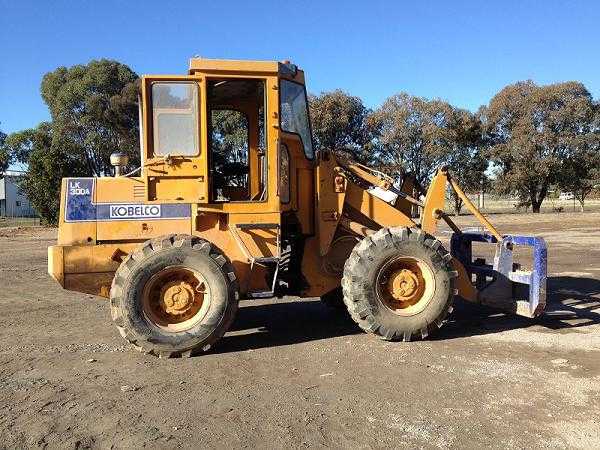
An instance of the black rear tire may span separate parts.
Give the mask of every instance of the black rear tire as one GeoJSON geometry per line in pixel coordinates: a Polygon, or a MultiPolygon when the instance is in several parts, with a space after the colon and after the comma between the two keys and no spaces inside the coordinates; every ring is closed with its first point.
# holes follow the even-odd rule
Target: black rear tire
{"type": "Polygon", "coordinates": [[[354,320],[364,331],[375,334],[386,340],[401,340],[408,341],[415,338],[425,338],[442,326],[451,308],[454,296],[457,292],[453,283],[458,275],[452,266],[452,258],[439,241],[432,236],[418,229],[398,228],[384,228],[363,239],[353,250],[345,265],[342,285],[346,307],[354,320]],[[394,312],[381,298],[377,291],[378,276],[387,264],[397,258],[408,258],[420,262],[431,275],[433,289],[427,301],[413,313],[407,314],[394,312]]]}
{"type": "Polygon", "coordinates": [[[239,302],[238,284],[232,265],[222,253],[208,241],[188,235],[169,235],[146,242],[140,249],[126,257],[115,274],[110,293],[111,315],[121,335],[141,351],[160,357],[191,356],[197,352],[208,351],[214,343],[222,337],[233,321],[239,302]],[[210,293],[200,321],[191,323],[190,328],[173,331],[160,326],[149,315],[144,304],[145,288],[156,275],[169,270],[174,267],[200,274],[210,293]]]}

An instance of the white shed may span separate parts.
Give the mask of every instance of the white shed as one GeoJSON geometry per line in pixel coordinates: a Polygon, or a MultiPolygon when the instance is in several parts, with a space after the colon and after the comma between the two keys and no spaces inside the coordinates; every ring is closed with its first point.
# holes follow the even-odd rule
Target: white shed
{"type": "Polygon", "coordinates": [[[22,175],[17,172],[13,173],[9,171],[4,177],[0,179],[0,217],[32,217],[36,216],[36,212],[31,205],[28,199],[20,190],[18,184],[19,179],[22,175]]]}

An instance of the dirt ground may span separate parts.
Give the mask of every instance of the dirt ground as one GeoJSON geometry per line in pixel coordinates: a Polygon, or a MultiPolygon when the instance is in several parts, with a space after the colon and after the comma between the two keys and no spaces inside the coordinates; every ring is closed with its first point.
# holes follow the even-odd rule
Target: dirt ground
{"type": "MultiPolygon", "coordinates": [[[[107,301],[62,290],[46,275],[46,247],[55,240],[55,230],[0,230],[0,447],[7,448],[255,448],[317,447],[352,448],[472,448],[477,447],[512,448],[600,448],[600,213],[491,216],[502,232],[539,234],[547,239],[549,250],[549,304],[545,316],[532,321],[458,303],[449,323],[430,341],[406,343],[387,343],[360,332],[347,316],[324,308],[318,300],[244,301],[233,328],[211,354],[187,359],[162,360],[138,353],[124,342],[110,321],[107,301]]],[[[462,217],[461,224],[471,223],[472,218],[462,217]]]]}

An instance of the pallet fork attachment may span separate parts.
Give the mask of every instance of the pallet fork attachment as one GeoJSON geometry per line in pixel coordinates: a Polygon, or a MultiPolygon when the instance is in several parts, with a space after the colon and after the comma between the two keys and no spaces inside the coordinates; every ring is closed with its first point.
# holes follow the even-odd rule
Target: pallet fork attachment
{"type": "Polygon", "coordinates": [[[523,316],[533,318],[542,313],[546,304],[547,248],[544,239],[530,236],[506,235],[499,241],[489,233],[467,232],[453,234],[451,240],[451,255],[462,264],[471,280],[475,278],[475,286],[478,292],[478,301],[482,304],[490,306],[523,316]],[[496,248],[493,264],[487,264],[485,260],[479,257],[473,260],[472,249],[472,242],[481,242],[495,244],[496,248]],[[525,246],[533,248],[533,259],[532,270],[528,271],[521,270],[521,266],[514,262],[514,254],[515,246],[525,246]]]}
{"type": "Polygon", "coordinates": [[[545,240],[539,237],[512,235],[502,235],[471,201],[445,168],[441,168],[432,181],[428,190],[422,213],[421,228],[430,233],[434,232],[440,219],[444,220],[454,232],[451,238],[451,253],[456,261],[455,265],[461,275],[459,281],[463,288],[459,287],[459,294],[467,300],[487,305],[527,317],[536,317],[544,310],[546,302],[547,251],[545,240]],[[461,198],[467,208],[487,231],[479,232],[463,232],[443,210],[447,184],[461,198]],[[472,242],[483,242],[497,245],[493,264],[487,264],[482,258],[472,259],[472,242]],[[533,263],[530,271],[521,270],[520,265],[514,262],[514,246],[533,247],[533,263]],[[474,282],[475,291],[468,285],[474,282]]]}

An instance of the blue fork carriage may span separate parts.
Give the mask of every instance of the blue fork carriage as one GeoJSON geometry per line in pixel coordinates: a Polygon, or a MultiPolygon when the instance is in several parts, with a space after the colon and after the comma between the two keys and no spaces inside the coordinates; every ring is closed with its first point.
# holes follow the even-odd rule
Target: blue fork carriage
{"type": "Polygon", "coordinates": [[[505,235],[500,243],[495,237],[486,233],[466,232],[453,234],[451,241],[451,252],[454,257],[463,264],[472,281],[475,276],[475,286],[478,291],[478,300],[483,304],[502,309],[520,315],[528,317],[535,317],[542,313],[546,304],[547,248],[544,239],[537,237],[509,235],[505,235]],[[533,248],[533,270],[529,271],[520,270],[520,265],[513,262],[514,246],[525,246],[533,248]],[[472,242],[481,242],[495,244],[496,250],[493,264],[487,264],[484,259],[480,258],[473,260],[472,249],[472,242]]]}

